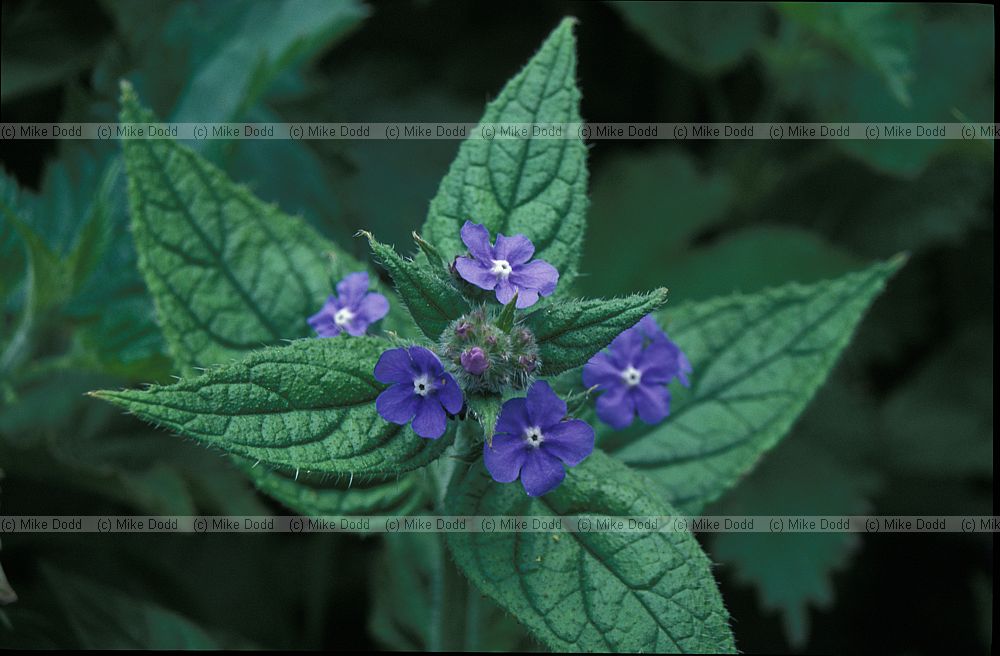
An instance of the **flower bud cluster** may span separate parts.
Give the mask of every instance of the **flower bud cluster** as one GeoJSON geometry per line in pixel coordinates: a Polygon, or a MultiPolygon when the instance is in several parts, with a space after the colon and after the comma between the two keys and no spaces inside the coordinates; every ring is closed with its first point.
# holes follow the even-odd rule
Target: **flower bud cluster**
{"type": "Polygon", "coordinates": [[[468,392],[481,392],[500,393],[509,388],[523,390],[529,386],[540,367],[538,348],[533,334],[527,327],[515,324],[505,331],[501,326],[499,320],[502,308],[482,306],[452,322],[442,335],[439,347],[439,353],[446,368],[458,381],[461,387],[468,392]]]}

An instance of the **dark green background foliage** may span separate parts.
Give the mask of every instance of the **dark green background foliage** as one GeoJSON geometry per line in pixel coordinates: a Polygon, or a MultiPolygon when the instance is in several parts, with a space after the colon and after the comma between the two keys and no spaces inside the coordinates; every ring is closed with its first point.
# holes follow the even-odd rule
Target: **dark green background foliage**
{"type": "MultiPolygon", "coordinates": [[[[301,2],[107,2],[3,3],[2,105],[3,121],[115,121],[120,79],[126,78],[157,115],[170,120],[473,121],[564,15],[576,16],[582,117],[594,121],[993,121],[993,9],[974,5],[822,5],[617,3],[301,2]]],[[[691,500],[714,514],[992,514],[993,143],[953,142],[598,141],[588,149],[590,201],[584,247],[574,285],[589,298],[669,286],[670,308],[688,301],[836,278],[907,250],[910,255],[791,434],[725,496],[691,500]]],[[[354,493],[323,494],[343,481],[317,477],[306,490],[277,475],[257,481],[271,496],[254,492],[245,465],[146,425],[83,393],[173,380],[174,367],[135,259],[119,145],[85,141],[4,142],[0,188],[0,510],[8,514],[262,514],[306,507],[349,514],[354,493]]],[[[521,627],[464,582],[436,536],[360,538],[330,535],[91,536],[66,534],[5,536],[0,575],[0,612],[0,646],[537,648],[521,627]]],[[[713,562],[741,651],[853,651],[877,648],[893,653],[986,651],[991,643],[992,537],[988,535],[893,536],[716,534],[698,537],[713,562]]],[[[361,262],[368,258],[368,243],[350,236],[362,228],[405,253],[460,145],[457,141],[217,141],[200,144],[201,154],[262,199],[300,217],[361,262]]],[[[424,481],[407,474],[392,489],[355,481],[357,495],[377,487],[385,513],[412,511],[424,481]]],[[[602,447],[626,462],[647,460],[639,433],[601,434],[602,447]]],[[[283,308],[275,320],[293,322],[298,308],[283,308]]],[[[327,281],[310,279],[319,300],[327,281]]],[[[573,502],[568,488],[550,503],[573,502]]]]}

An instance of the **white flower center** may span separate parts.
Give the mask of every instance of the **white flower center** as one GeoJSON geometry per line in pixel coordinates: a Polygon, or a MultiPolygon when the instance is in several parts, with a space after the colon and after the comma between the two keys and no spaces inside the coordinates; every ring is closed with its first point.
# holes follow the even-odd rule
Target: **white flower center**
{"type": "Polygon", "coordinates": [[[621,376],[624,381],[629,387],[633,387],[637,385],[641,382],[642,375],[640,371],[630,365],[621,372],[621,376]]]}
{"type": "Polygon", "coordinates": [[[508,278],[512,272],[512,268],[510,264],[507,260],[492,260],[493,264],[491,269],[491,273],[503,279],[508,278]]]}
{"type": "Polygon", "coordinates": [[[422,375],[414,379],[413,383],[414,387],[414,392],[418,395],[423,397],[433,391],[434,387],[427,375],[422,375]]]}
{"type": "Polygon", "coordinates": [[[524,435],[524,440],[531,446],[537,448],[541,445],[544,440],[544,437],[541,431],[540,427],[534,426],[526,429],[524,435]]]}
{"type": "Polygon", "coordinates": [[[335,325],[344,326],[355,318],[355,314],[348,308],[342,308],[335,313],[334,318],[335,325]]]}

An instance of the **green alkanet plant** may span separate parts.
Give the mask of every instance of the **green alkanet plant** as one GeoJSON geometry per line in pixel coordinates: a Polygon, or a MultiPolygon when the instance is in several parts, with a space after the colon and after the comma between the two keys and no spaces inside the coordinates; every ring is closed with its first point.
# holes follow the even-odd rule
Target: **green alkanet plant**
{"type": "MultiPolygon", "coordinates": [[[[698,512],[735,483],[786,433],[828,374],[864,312],[902,261],[901,257],[837,279],[665,308],[666,289],[608,299],[574,299],[587,207],[586,146],[578,139],[472,139],[465,141],[432,202],[412,259],[365,233],[374,258],[391,277],[395,293],[363,274],[368,268],[303,222],[261,201],[190,149],[165,138],[124,140],[134,244],[181,381],[165,386],[93,393],[151,422],[229,453],[261,490],[303,514],[409,513],[432,509],[444,515],[669,515],[698,512]],[[288,473],[316,472],[354,484],[313,487],[288,473]]],[[[553,650],[601,651],[734,652],[735,643],[709,560],[689,532],[447,534],[452,559],[471,582],[553,650]]],[[[580,123],[572,19],[561,23],[529,62],[487,107],[483,123],[580,123]]],[[[123,83],[121,120],[135,123],[155,120],[123,83]]]]}

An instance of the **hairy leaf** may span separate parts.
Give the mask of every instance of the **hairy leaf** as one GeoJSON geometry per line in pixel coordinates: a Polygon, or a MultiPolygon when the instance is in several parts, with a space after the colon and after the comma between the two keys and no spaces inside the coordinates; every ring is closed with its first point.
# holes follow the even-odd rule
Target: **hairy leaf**
{"type": "Polygon", "coordinates": [[[449,439],[425,440],[415,435],[409,428],[387,423],[377,414],[374,401],[384,387],[373,378],[374,365],[387,343],[374,337],[341,338],[299,340],[285,347],[258,350],[240,362],[211,369],[205,375],[168,386],[154,386],[144,390],[102,391],[93,394],[117,404],[144,419],[223,450],[281,468],[341,474],[393,474],[421,467],[437,457],[449,443],[449,439]]]}
{"type": "MultiPolygon", "coordinates": [[[[281,213],[278,209],[260,201],[192,151],[171,140],[135,139],[123,141],[128,175],[132,225],[142,273],[153,296],[165,337],[178,365],[189,373],[193,367],[228,362],[251,350],[309,334],[306,319],[319,308],[330,290],[330,280],[365,267],[319,236],[301,220],[281,213]]],[[[130,86],[123,84],[121,121],[141,123],[153,121],[152,115],[141,107],[130,86]]]]}
{"type": "Polygon", "coordinates": [[[634,325],[646,315],[660,308],[667,301],[667,289],[661,288],[652,292],[613,299],[572,300],[548,306],[526,317],[526,325],[533,331],[539,347],[542,364],[541,375],[550,376],[583,364],[593,355],[608,345],[618,334],[634,325]]]}
{"type": "Polygon", "coordinates": [[[468,302],[446,277],[443,271],[437,273],[427,265],[414,260],[407,259],[399,255],[392,246],[379,243],[368,233],[363,233],[368,239],[376,260],[391,274],[396,289],[416,323],[428,338],[436,340],[452,320],[456,319],[469,309],[468,302]]]}
{"type": "Polygon", "coordinates": [[[738,295],[682,305],[659,316],[670,335],[688,356],[694,369],[690,391],[677,389],[671,415],[660,425],[636,439],[625,433],[608,437],[601,445],[633,467],[642,471],[666,488],[672,503],[689,513],[697,513],[704,504],[718,497],[754,466],[759,457],[785,435],[827,376],[872,300],[881,292],[888,278],[902,265],[904,258],[898,257],[837,279],[808,285],[790,284],[751,295],[738,295]]]}
{"type": "Polygon", "coordinates": [[[482,436],[487,443],[491,443],[504,398],[498,395],[476,394],[467,394],[465,400],[482,429],[482,436]]]}
{"type": "Polygon", "coordinates": [[[342,515],[408,515],[425,501],[419,473],[412,473],[390,481],[367,481],[341,477],[335,478],[317,476],[304,473],[296,477],[242,460],[240,466],[260,491],[275,499],[293,511],[306,516],[342,515]]]}
{"type": "MultiPolygon", "coordinates": [[[[467,219],[483,224],[493,233],[524,234],[534,242],[537,258],[547,261],[559,270],[561,288],[568,287],[577,273],[585,226],[587,170],[585,145],[573,135],[566,139],[510,138],[482,139],[481,131],[464,142],[433,200],[421,234],[449,261],[466,250],[460,237],[460,228],[467,219]]],[[[552,33],[538,52],[487,107],[480,124],[507,123],[580,123],[579,105],[580,93],[575,84],[576,64],[573,19],[565,19],[552,33]]]]}
{"type": "MultiPolygon", "coordinates": [[[[663,652],[731,652],[735,650],[726,612],[710,570],[710,563],[691,534],[678,532],[545,533],[541,532],[471,533],[448,533],[448,542],[459,566],[476,586],[522,622],[534,636],[553,649],[562,651],[663,652]]],[[[480,464],[453,482],[446,502],[450,513],[464,515],[532,515],[540,517],[583,514],[668,516],[675,512],[646,480],[598,450],[583,463],[569,472],[560,488],[540,498],[526,497],[519,483],[497,484],[480,464]]]]}

